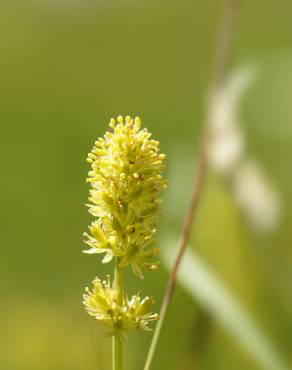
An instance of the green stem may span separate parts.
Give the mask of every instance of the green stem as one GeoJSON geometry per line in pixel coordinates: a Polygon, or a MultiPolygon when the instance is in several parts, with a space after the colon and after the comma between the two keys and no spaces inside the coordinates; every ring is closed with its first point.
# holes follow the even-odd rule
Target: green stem
{"type": "MultiPolygon", "coordinates": [[[[113,365],[112,369],[115,370],[122,370],[122,343],[120,335],[118,331],[117,331],[113,337],[112,344],[112,355],[113,365]]],[[[123,297],[123,270],[118,266],[119,264],[119,259],[120,258],[116,257],[116,262],[114,274],[114,288],[118,291],[117,302],[118,305],[122,305],[123,297]]]]}
{"type": "Polygon", "coordinates": [[[122,370],[122,342],[120,338],[119,334],[115,334],[113,337],[113,370],[122,370]]]}

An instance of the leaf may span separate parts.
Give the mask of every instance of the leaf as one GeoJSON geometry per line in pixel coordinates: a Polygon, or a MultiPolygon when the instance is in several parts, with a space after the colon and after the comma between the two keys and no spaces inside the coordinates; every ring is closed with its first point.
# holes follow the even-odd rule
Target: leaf
{"type": "MultiPolygon", "coordinates": [[[[223,282],[217,277],[201,259],[199,256],[188,248],[181,263],[178,274],[178,281],[191,297],[209,312],[221,325],[249,354],[265,370],[288,370],[281,356],[273,346],[243,305],[238,302],[229,290],[225,287],[223,282]]],[[[171,268],[176,251],[174,242],[177,238],[164,241],[165,246],[162,250],[162,257],[169,270],[171,268]]]]}

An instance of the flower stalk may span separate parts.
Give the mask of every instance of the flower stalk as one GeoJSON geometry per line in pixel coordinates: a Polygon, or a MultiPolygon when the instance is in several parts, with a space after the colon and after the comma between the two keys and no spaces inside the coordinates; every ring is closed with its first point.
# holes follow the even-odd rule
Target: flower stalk
{"type": "MultiPolygon", "coordinates": [[[[122,370],[122,357],[123,359],[122,350],[122,346],[123,346],[122,342],[121,335],[117,329],[112,338],[112,352],[113,358],[112,362],[113,366],[112,365],[113,370],[122,370]]],[[[119,256],[115,258],[114,283],[114,287],[117,291],[117,301],[118,305],[122,305],[123,301],[123,271],[119,266],[120,260],[119,256]]]]}
{"type": "Polygon", "coordinates": [[[122,370],[122,353],[123,339],[127,331],[138,328],[150,331],[149,323],[158,319],[158,315],[151,312],[151,307],[154,302],[153,298],[146,296],[143,300],[138,293],[129,298],[124,288],[123,277],[125,268],[129,267],[136,276],[143,279],[145,271],[155,271],[160,263],[152,259],[159,253],[155,238],[160,205],[162,201],[159,197],[159,192],[166,187],[166,182],[162,177],[165,155],[159,153],[159,142],[152,139],[147,129],[141,129],[141,122],[139,118],[124,117],[120,116],[116,119],[110,119],[109,128],[103,137],[98,139],[87,159],[91,166],[87,180],[91,187],[88,208],[94,220],[89,227],[89,233],[85,233],[85,243],[90,247],[83,252],[92,255],[104,255],[101,263],[115,262],[113,283],[108,275],[106,280],[93,279],[93,289],[86,288],[83,298],[83,302],[88,313],[107,327],[107,335],[112,336],[113,360],[113,370],[122,370]]]}
{"type": "Polygon", "coordinates": [[[113,358],[112,362],[113,366],[112,369],[115,370],[122,370],[122,341],[119,335],[120,334],[115,334],[112,339],[113,343],[113,347],[112,352],[113,358]]]}

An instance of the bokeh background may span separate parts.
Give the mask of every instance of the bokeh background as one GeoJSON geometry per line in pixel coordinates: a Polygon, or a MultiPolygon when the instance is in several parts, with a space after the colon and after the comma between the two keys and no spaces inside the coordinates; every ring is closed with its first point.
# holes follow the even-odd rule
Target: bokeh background
{"type": "MultiPolygon", "coordinates": [[[[206,90],[214,60],[214,47],[222,6],[221,1],[169,0],[12,0],[1,3],[0,20],[0,57],[1,187],[1,248],[0,271],[1,298],[0,313],[0,370],[108,370],[111,365],[111,344],[95,321],[86,314],[81,303],[82,290],[96,275],[103,276],[111,270],[111,265],[101,266],[99,259],[82,254],[82,235],[91,219],[84,206],[89,191],[85,180],[88,169],[85,158],[95,139],[105,131],[110,117],[119,114],[139,115],[167,154],[167,175],[169,188],[165,196],[159,235],[160,244],[164,255],[168,253],[166,240],[174,234],[179,235],[196,165],[197,145],[204,115],[206,90]]],[[[257,163],[251,172],[260,180],[259,190],[254,190],[246,178],[242,190],[238,189],[234,178],[211,166],[191,238],[192,247],[209,269],[251,317],[264,337],[287,368],[292,365],[292,299],[291,290],[292,268],[291,222],[292,204],[291,177],[292,133],[292,58],[291,1],[242,0],[240,4],[237,30],[231,70],[251,68],[256,76],[241,101],[239,110],[241,135],[245,142],[243,158],[257,163]],[[247,201],[240,201],[241,194],[247,190],[247,201]]],[[[232,336],[205,305],[201,305],[179,282],[162,334],[152,370],[202,370],[257,370],[268,369],[248,353],[237,336],[232,336]]],[[[142,369],[152,334],[134,332],[126,342],[125,367],[130,370],[142,369]]],[[[145,282],[127,275],[128,290],[133,293],[140,287],[145,294],[156,296],[158,311],[168,273],[163,262],[159,271],[147,275],[145,282]]],[[[194,279],[190,270],[189,279],[194,279]]]]}

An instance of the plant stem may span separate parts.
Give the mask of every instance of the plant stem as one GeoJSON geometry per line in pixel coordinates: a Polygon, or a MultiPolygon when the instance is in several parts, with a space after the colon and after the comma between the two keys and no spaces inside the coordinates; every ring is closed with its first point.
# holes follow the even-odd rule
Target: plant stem
{"type": "MultiPolygon", "coordinates": [[[[112,365],[113,363],[112,369],[115,370],[122,370],[122,343],[120,335],[118,331],[114,334],[112,341],[112,365]]],[[[114,274],[114,287],[118,292],[117,300],[117,304],[122,305],[123,297],[123,271],[119,266],[119,258],[117,257],[115,258],[116,262],[114,274]]]]}
{"type": "Polygon", "coordinates": [[[112,360],[113,366],[113,370],[122,370],[122,342],[120,337],[119,334],[115,334],[113,337],[113,353],[112,351],[113,358],[112,356],[113,362],[112,360]]]}
{"type": "Polygon", "coordinates": [[[165,293],[161,307],[159,315],[159,320],[156,325],[147,357],[145,365],[144,370],[149,370],[151,366],[164,320],[168,309],[175,285],[177,272],[181,259],[183,255],[190,232],[193,219],[194,212],[198,203],[205,176],[206,165],[206,161],[205,156],[202,151],[202,153],[199,157],[198,170],[197,175],[195,179],[190,205],[186,214],[181,239],[179,244],[178,253],[175,260],[167,285],[165,293]]]}
{"type": "Polygon", "coordinates": [[[161,317],[155,328],[150,347],[148,352],[144,370],[150,370],[151,365],[153,360],[160,334],[175,287],[177,272],[187,244],[191,230],[192,225],[202,191],[206,175],[207,167],[206,152],[208,144],[208,129],[213,107],[213,102],[216,97],[217,92],[225,78],[228,65],[230,61],[231,51],[233,43],[237,0],[225,0],[224,3],[221,32],[219,34],[217,45],[217,51],[215,58],[213,77],[210,84],[207,98],[205,116],[202,133],[200,149],[198,155],[198,159],[197,172],[194,180],[192,193],[188,209],[187,209],[183,225],[183,228],[177,254],[167,284],[159,316],[161,317]]]}

